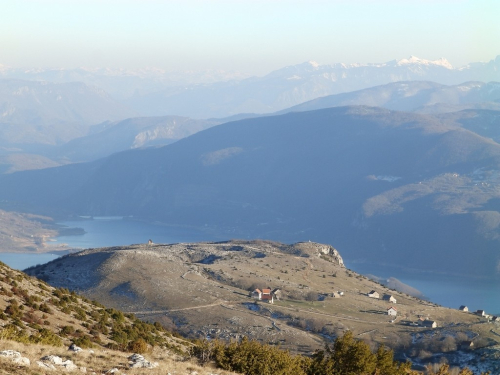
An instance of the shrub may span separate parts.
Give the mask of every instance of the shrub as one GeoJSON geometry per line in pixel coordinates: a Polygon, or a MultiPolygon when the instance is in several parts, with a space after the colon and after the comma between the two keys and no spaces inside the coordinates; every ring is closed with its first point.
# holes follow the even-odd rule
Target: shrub
{"type": "Polygon", "coordinates": [[[128,346],[128,350],[131,352],[137,353],[141,354],[146,352],[148,350],[148,346],[145,340],[141,338],[139,338],[135,340],[130,342],[128,346]]]}
{"type": "Polygon", "coordinates": [[[90,337],[86,335],[82,335],[74,340],[73,341],[74,344],[83,348],[89,348],[93,347],[93,345],[90,337]]]}
{"type": "Polygon", "coordinates": [[[73,326],[68,325],[63,327],[62,327],[60,331],[60,334],[64,336],[71,335],[75,333],[75,330],[73,326]]]}

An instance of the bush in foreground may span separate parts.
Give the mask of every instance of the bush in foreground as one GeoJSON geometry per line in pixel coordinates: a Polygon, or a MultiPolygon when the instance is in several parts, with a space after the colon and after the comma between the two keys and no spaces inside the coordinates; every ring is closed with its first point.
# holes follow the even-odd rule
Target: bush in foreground
{"type": "MultiPolygon", "coordinates": [[[[331,346],[327,345],[324,350],[318,351],[311,357],[291,354],[287,351],[244,338],[241,342],[234,342],[227,344],[217,340],[202,340],[196,342],[191,352],[202,364],[212,361],[220,368],[248,375],[285,375],[289,374],[300,375],[421,375],[421,373],[411,370],[411,362],[400,363],[394,360],[392,351],[381,345],[374,354],[368,345],[362,341],[354,339],[352,332],[348,332],[337,339],[331,346]]],[[[429,371],[429,375],[450,375],[448,365],[443,365],[437,372],[429,371]]],[[[458,375],[474,375],[471,371],[463,368],[458,375]]]]}

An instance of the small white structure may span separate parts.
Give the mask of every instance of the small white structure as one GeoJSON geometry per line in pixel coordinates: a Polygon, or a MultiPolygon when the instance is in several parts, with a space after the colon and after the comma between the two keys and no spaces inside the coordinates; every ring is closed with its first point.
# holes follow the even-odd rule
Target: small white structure
{"type": "Polygon", "coordinates": [[[478,310],[474,313],[479,316],[486,317],[486,314],[484,310],[478,310]]]}
{"type": "Polygon", "coordinates": [[[276,288],[272,290],[272,293],[271,293],[274,298],[279,301],[282,297],[282,291],[278,288],[276,288]]]}
{"type": "Polygon", "coordinates": [[[437,322],[435,321],[430,320],[426,319],[421,322],[422,327],[435,328],[437,327],[437,322]]]}
{"type": "Polygon", "coordinates": [[[460,311],[468,312],[469,310],[467,306],[463,305],[462,304],[459,308],[460,311]]]}
{"type": "Polygon", "coordinates": [[[387,314],[390,316],[397,316],[397,309],[395,307],[391,306],[388,310],[387,308],[387,314]]]}
{"type": "Polygon", "coordinates": [[[262,296],[262,291],[259,289],[255,289],[255,290],[251,292],[251,297],[257,299],[257,300],[261,300],[262,296]]]}
{"type": "Polygon", "coordinates": [[[379,293],[374,290],[370,291],[367,295],[368,297],[378,299],[380,298],[379,293]]]}
{"type": "Polygon", "coordinates": [[[387,294],[383,296],[383,300],[388,301],[395,304],[397,303],[397,301],[395,297],[391,295],[387,295],[387,294]]]}

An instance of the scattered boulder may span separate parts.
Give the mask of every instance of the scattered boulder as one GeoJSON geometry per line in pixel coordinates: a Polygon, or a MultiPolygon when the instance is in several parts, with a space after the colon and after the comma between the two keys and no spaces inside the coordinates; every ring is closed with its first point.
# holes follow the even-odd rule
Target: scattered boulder
{"type": "Polygon", "coordinates": [[[73,343],[72,343],[68,349],[69,350],[77,353],[81,351],[83,350],[81,349],[83,348],[79,347],[73,343]]]}
{"type": "Polygon", "coordinates": [[[28,358],[20,356],[22,354],[18,352],[13,350],[3,350],[5,351],[0,351],[0,357],[4,357],[9,358],[12,362],[21,366],[30,366],[30,361],[28,358]]]}
{"type": "Polygon", "coordinates": [[[77,369],[77,366],[70,360],[63,361],[59,356],[52,355],[48,355],[41,358],[41,362],[39,361],[36,363],[41,367],[46,367],[49,369],[58,369],[54,366],[58,366],[60,369],[64,369],[70,371],[77,369]]]}
{"type": "Polygon", "coordinates": [[[47,363],[40,361],[36,361],[37,365],[42,369],[47,371],[56,370],[56,368],[53,364],[47,363]]]}
{"type": "Polygon", "coordinates": [[[130,365],[131,368],[154,368],[158,367],[158,362],[150,362],[145,359],[142,355],[136,353],[128,357],[129,361],[131,362],[130,365]]]}

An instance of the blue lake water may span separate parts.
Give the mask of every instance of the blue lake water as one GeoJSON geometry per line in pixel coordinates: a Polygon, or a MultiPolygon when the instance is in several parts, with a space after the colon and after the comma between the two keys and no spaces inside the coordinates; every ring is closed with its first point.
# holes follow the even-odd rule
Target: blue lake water
{"type": "MultiPolygon", "coordinates": [[[[346,266],[355,271],[362,274],[370,274],[384,278],[394,277],[403,282],[421,291],[429,300],[447,307],[457,308],[461,305],[467,305],[470,310],[484,309],[489,314],[500,315],[500,280],[490,281],[470,278],[404,270],[397,267],[390,267],[367,263],[356,263],[345,259],[346,266]]],[[[58,223],[71,228],[83,228],[86,233],[82,235],[59,236],[54,243],[56,245],[64,243],[75,248],[90,248],[147,243],[150,238],[155,243],[171,243],[226,240],[229,238],[221,238],[188,228],[171,227],[126,219],[108,217],[74,221],[69,221],[58,223]]],[[[58,255],[50,254],[16,254],[0,253],[0,260],[13,268],[22,269],[38,264],[42,264],[55,259],[58,255]]]]}
{"type": "Polygon", "coordinates": [[[176,227],[172,227],[116,217],[104,217],[85,220],[60,222],[59,224],[72,228],[76,227],[84,229],[86,233],[82,235],[59,236],[54,244],[63,243],[75,248],[91,248],[113,246],[127,245],[145,243],[150,239],[155,243],[174,243],[208,241],[214,241],[219,239],[196,230],[176,227]]]}
{"type": "Polygon", "coordinates": [[[447,275],[407,270],[398,267],[384,266],[366,263],[351,263],[346,260],[346,266],[351,269],[359,273],[373,275],[384,278],[393,277],[421,291],[427,299],[444,306],[457,309],[461,305],[467,305],[470,311],[474,311],[480,309],[485,310],[489,314],[500,315],[500,280],[487,280],[461,276],[447,275]]]}

